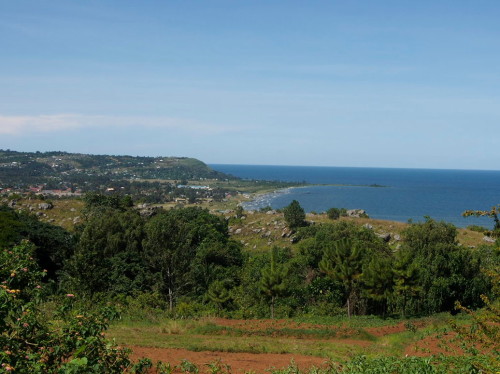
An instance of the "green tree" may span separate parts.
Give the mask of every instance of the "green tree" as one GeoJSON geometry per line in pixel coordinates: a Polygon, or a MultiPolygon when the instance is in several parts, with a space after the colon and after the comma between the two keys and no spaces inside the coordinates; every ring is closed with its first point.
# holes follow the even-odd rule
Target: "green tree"
{"type": "Polygon", "coordinates": [[[284,294],[286,290],[286,271],[281,264],[277,263],[277,254],[278,250],[276,247],[272,249],[270,263],[269,267],[264,268],[261,272],[260,287],[262,293],[269,299],[270,303],[270,308],[271,318],[274,318],[274,313],[275,301],[277,297],[284,294]]]}
{"type": "Polygon", "coordinates": [[[457,232],[455,226],[444,222],[437,222],[427,217],[426,222],[413,224],[404,231],[404,240],[403,247],[399,250],[395,264],[396,274],[396,293],[403,297],[403,306],[408,301],[412,302],[412,309],[403,308],[403,313],[409,312],[430,314],[445,311],[453,311],[455,301],[459,301],[468,307],[477,307],[481,305],[480,294],[487,294],[490,286],[487,277],[481,272],[482,260],[476,252],[459,245],[456,238],[457,232]]]}
{"type": "Polygon", "coordinates": [[[372,256],[369,262],[363,266],[362,280],[365,293],[368,298],[371,299],[380,304],[382,311],[382,315],[385,316],[388,306],[388,301],[393,291],[394,282],[392,266],[393,268],[393,260],[391,256],[384,256],[380,255],[378,256],[372,256]]]}
{"type": "Polygon", "coordinates": [[[104,309],[97,312],[78,311],[73,308],[75,295],[68,294],[56,314],[57,324],[51,323],[39,309],[43,285],[41,281],[44,274],[39,268],[34,260],[34,245],[26,241],[8,250],[0,251],[0,372],[29,373],[123,373],[130,365],[127,350],[118,348],[105,339],[103,331],[108,327],[110,320],[117,315],[112,309],[104,309]]]}
{"type": "MultiPolygon", "coordinates": [[[[155,283],[161,293],[167,296],[170,310],[173,310],[176,298],[181,294],[188,294],[197,288],[193,278],[193,264],[200,246],[205,243],[207,250],[210,246],[209,242],[213,244],[218,241],[226,243],[228,238],[227,227],[227,222],[222,218],[212,215],[205,209],[189,207],[191,208],[173,209],[154,216],[145,226],[146,236],[143,245],[150,271],[154,274],[155,283]]],[[[206,277],[207,282],[205,288],[208,284],[210,277],[206,277]]],[[[211,261],[207,261],[208,267],[211,261]]]]}
{"type": "Polygon", "coordinates": [[[132,210],[124,211],[101,207],[99,211],[95,211],[88,219],[82,231],[73,256],[65,263],[63,275],[63,283],[71,289],[88,295],[92,295],[98,292],[108,292],[116,294],[122,293],[127,294],[143,289],[146,285],[147,271],[142,249],[142,242],[144,238],[144,221],[137,212],[132,210]]]}
{"type": "Polygon", "coordinates": [[[400,250],[397,254],[393,265],[394,283],[394,296],[399,307],[401,311],[402,316],[406,318],[407,307],[408,301],[419,296],[422,290],[419,284],[419,274],[418,272],[420,268],[417,262],[412,261],[412,257],[410,251],[400,250]]]}
{"type": "Polygon", "coordinates": [[[219,311],[223,308],[225,303],[229,301],[231,297],[230,292],[228,286],[229,281],[225,280],[217,280],[212,282],[209,287],[207,291],[207,295],[210,301],[214,303],[217,307],[219,311]]]}
{"type": "Polygon", "coordinates": [[[56,279],[56,273],[63,267],[63,261],[69,258],[73,254],[75,243],[74,236],[61,227],[52,225],[38,220],[36,216],[24,213],[19,213],[4,205],[0,205],[0,248],[5,248],[20,243],[22,239],[27,239],[36,246],[35,257],[40,267],[47,270],[49,279],[56,279]]]}
{"type": "Polygon", "coordinates": [[[361,248],[358,243],[347,238],[333,242],[330,246],[326,248],[322,259],[319,264],[319,268],[331,278],[342,282],[345,288],[347,295],[347,309],[348,317],[351,317],[354,306],[353,303],[358,295],[359,287],[359,280],[362,274],[362,253],[361,248]]]}
{"type": "Polygon", "coordinates": [[[238,277],[238,271],[241,267],[243,263],[242,245],[238,242],[231,240],[222,240],[204,240],[198,247],[195,255],[190,266],[191,270],[189,274],[190,280],[194,285],[193,290],[196,296],[202,296],[208,289],[210,284],[215,281],[229,280],[235,283],[238,277]]]}
{"type": "Polygon", "coordinates": [[[336,220],[340,218],[340,216],[341,212],[339,208],[331,207],[333,208],[328,209],[326,213],[327,213],[328,218],[333,219],[331,220],[336,220]]]}
{"type": "Polygon", "coordinates": [[[288,225],[292,228],[296,228],[300,227],[305,226],[305,213],[304,209],[300,205],[300,204],[297,200],[293,200],[289,205],[283,208],[284,218],[288,225]]]}

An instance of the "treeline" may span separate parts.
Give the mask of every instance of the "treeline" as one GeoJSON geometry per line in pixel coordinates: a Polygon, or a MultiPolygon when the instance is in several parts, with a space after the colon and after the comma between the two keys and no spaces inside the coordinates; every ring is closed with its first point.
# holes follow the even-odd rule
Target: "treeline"
{"type": "Polygon", "coordinates": [[[182,157],[150,157],[78,154],[62,152],[19,152],[8,150],[0,150],[0,187],[13,187],[20,188],[38,184],[64,185],[71,184],[78,185],[82,188],[96,185],[109,183],[111,181],[123,181],[135,179],[201,180],[206,179],[233,180],[238,178],[213,170],[201,161],[192,158],[182,157]]]}
{"type": "Polygon", "coordinates": [[[242,318],[274,316],[352,314],[374,314],[384,316],[413,316],[453,310],[458,300],[464,307],[475,308],[482,306],[481,295],[489,295],[492,287],[487,271],[498,270],[499,249],[488,245],[472,249],[458,245],[457,230],[453,225],[429,219],[425,222],[412,224],[405,231],[399,248],[392,248],[371,230],[345,221],[299,227],[295,235],[298,241],[289,248],[273,248],[269,251],[256,253],[244,249],[242,245],[228,235],[228,221],[201,208],[182,208],[160,211],[152,217],[143,217],[133,208],[131,199],[93,194],[85,198],[84,221],[72,234],[59,227],[38,221],[36,217],[15,211],[5,206],[0,207],[0,248],[7,249],[26,238],[36,245],[35,258],[41,268],[47,270],[45,294],[60,294],[73,293],[89,299],[119,300],[124,303],[137,303],[146,308],[159,308],[178,316],[213,314],[242,318]]]}

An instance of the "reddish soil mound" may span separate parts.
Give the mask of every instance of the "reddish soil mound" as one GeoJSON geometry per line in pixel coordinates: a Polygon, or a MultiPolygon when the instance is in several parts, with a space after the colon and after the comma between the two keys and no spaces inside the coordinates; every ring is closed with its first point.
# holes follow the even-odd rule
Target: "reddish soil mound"
{"type": "Polygon", "coordinates": [[[215,352],[194,352],[184,349],[174,349],[132,346],[132,358],[134,360],[145,357],[149,358],[154,362],[160,360],[165,363],[169,362],[173,365],[179,365],[184,358],[197,365],[201,373],[206,372],[206,364],[215,362],[220,359],[222,365],[226,364],[230,366],[233,373],[241,373],[251,371],[258,373],[265,373],[270,367],[279,368],[283,368],[288,366],[292,359],[301,370],[314,366],[319,367],[325,367],[325,359],[317,357],[291,354],[263,354],[241,353],[215,352]]]}
{"type": "Polygon", "coordinates": [[[412,356],[417,356],[422,357],[439,354],[443,354],[447,356],[454,356],[463,354],[462,349],[458,346],[457,342],[452,341],[456,338],[456,333],[445,333],[440,336],[432,335],[434,336],[429,336],[410,345],[406,347],[405,354],[412,356]]]}
{"type": "Polygon", "coordinates": [[[400,323],[396,325],[379,327],[365,328],[364,330],[370,334],[375,336],[378,337],[384,336],[392,334],[400,333],[406,330],[404,323],[400,323]]]}

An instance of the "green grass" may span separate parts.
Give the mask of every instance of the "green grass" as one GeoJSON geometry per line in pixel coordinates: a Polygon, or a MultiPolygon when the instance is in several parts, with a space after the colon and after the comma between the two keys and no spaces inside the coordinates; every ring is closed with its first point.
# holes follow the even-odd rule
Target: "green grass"
{"type": "Polygon", "coordinates": [[[438,315],[431,318],[411,320],[417,328],[412,331],[408,329],[378,337],[365,330],[366,328],[394,326],[403,320],[387,320],[371,317],[354,317],[349,320],[337,317],[313,317],[290,320],[290,324],[284,323],[271,328],[267,322],[247,320],[236,326],[222,326],[209,319],[198,319],[176,320],[164,319],[157,323],[145,322],[122,321],[111,326],[108,332],[108,336],[116,339],[119,344],[166,348],[182,348],[195,351],[245,352],[250,353],[286,353],[308,355],[343,360],[362,354],[372,357],[385,356],[401,356],[408,345],[426,337],[444,331],[445,315],[438,315]]]}

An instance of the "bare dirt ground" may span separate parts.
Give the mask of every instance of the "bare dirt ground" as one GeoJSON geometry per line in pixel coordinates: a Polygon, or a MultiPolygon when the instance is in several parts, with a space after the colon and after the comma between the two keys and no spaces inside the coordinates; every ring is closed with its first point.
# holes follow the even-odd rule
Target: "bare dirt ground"
{"type": "MultiPolygon", "coordinates": [[[[374,352],[378,351],[377,343],[385,346],[387,342],[386,338],[396,334],[405,333],[408,329],[404,322],[390,325],[357,329],[348,329],[341,326],[334,326],[299,322],[288,320],[237,320],[218,318],[209,320],[217,325],[239,330],[247,337],[265,331],[269,337],[274,337],[274,332],[288,333],[291,339],[298,339],[298,341],[309,342],[338,342],[343,346],[356,347],[370,351],[374,348],[374,352]],[[316,329],[323,331],[330,329],[340,331],[339,335],[334,334],[319,338],[312,335],[307,335],[299,337],[295,336],[293,330],[301,331],[316,329]],[[360,334],[360,330],[365,331],[368,335],[360,334]]],[[[332,363],[323,357],[286,353],[243,353],[204,351],[193,351],[177,348],[163,348],[136,346],[128,346],[133,350],[132,358],[137,359],[145,357],[149,358],[154,362],[160,361],[179,366],[183,359],[196,364],[200,373],[209,373],[209,368],[207,364],[219,361],[221,366],[229,365],[232,373],[243,373],[248,372],[259,373],[268,373],[270,368],[281,369],[287,367],[293,362],[302,370],[306,370],[312,367],[325,368],[332,363]]],[[[463,354],[456,339],[456,332],[443,332],[438,334],[431,334],[419,340],[408,343],[399,354],[403,356],[427,356],[441,354],[449,356],[463,354]]],[[[414,327],[419,330],[426,327],[427,321],[413,321],[414,327]]],[[[174,371],[181,373],[180,369],[174,371]]],[[[233,339],[239,339],[236,335],[233,339]]]]}
{"type": "Polygon", "coordinates": [[[417,356],[424,357],[439,354],[443,354],[447,356],[453,356],[460,355],[464,353],[456,340],[456,333],[446,333],[439,336],[433,335],[418,341],[406,347],[405,352],[408,356],[417,356]]]}
{"type": "Polygon", "coordinates": [[[144,357],[150,358],[154,362],[160,360],[165,363],[168,362],[174,365],[179,365],[184,358],[197,365],[201,372],[206,372],[208,368],[207,364],[219,360],[222,365],[229,365],[232,373],[242,373],[251,371],[257,373],[265,373],[268,369],[273,368],[277,369],[287,367],[293,360],[298,367],[303,370],[312,367],[326,367],[326,359],[317,357],[287,354],[263,354],[241,353],[217,352],[195,352],[184,349],[174,349],[132,346],[132,359],[138,359],[144,357]]]}

